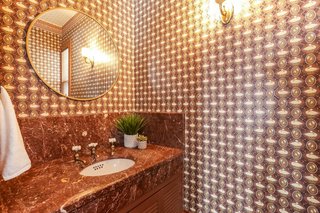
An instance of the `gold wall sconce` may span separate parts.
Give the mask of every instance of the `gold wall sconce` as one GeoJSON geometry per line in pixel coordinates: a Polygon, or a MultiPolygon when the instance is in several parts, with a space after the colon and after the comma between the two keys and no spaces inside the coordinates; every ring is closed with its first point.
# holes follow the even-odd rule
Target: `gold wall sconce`
{"type": "Polygon", "coordinates": [[[86,63],[91,65],[91,68],[93,68],[95,63],[94,58],[94,51],[88,48],[82,48],[81,52],[85,62],[86,63]]]}
{"type": "Polygon", "coordinates": [[[230,0],[215,0],[215,2],[219,5],[220,15],[221,22],[224,24],[228,24],[231,20],[234,14],[234,6],[230,0]]]}

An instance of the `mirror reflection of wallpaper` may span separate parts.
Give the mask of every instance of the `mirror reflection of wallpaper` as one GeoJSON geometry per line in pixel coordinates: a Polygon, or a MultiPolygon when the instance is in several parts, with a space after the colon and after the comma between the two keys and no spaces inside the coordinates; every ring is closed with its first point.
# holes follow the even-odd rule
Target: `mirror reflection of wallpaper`
{"type": "Polygon", "coordinates": [[[97,96],[104,93],[114,82],[118,74],[117,71],[118,67],[116,63],[110,62],[106,62],[102,63],[96,62],[93,69],[91,69],[89,64],[85,64],[80,50],[84,47],[89,47],[94,48],[105,54],[118,52],[109,36],[101,26],[88,17],[82,14],[78,14],[63,27],[62,43],[69,41],[71,42],[72,57],[72,63],[71,90],[69,95],[75,97],[88,98],[97,96]]]}
{"type": "Polygon", "coordinates": [[[105,1],[88,0],[84,1],[66,1],[62,0],[42,1],[27,1],[19,2],[12,0],[7,0],[2,2],[0,9],[1,25],[0,31],[2,40],[0,51],[4,57],[1,60],[0,85],[5,86],[12,98],[18,117],[61,115],[86,114],[120,111],[126,111],[133,108],[133,75],[134,71],[133,60],[134,39],[133,30],[133,26],[134,20],[127,14],[133,14],[133,0],[105,1]],[[109,93],[98,99],[90,101],[78,101],[70,100],[55,93],[39,80],[37,76],[31,72],[32,68],[29,63],[26,53],[25,45],[26,33],[31,22],[37,15],[49,9],[60,7],[62,5],[66,7],[75,8],[89,14],[105,26],[109,31],[110,35],[114,40],[119,49],[119,56],[122,61],[119,72],[120,74],[119,79],[109,93]]]}
{"type": "Polygon", "coordinates": [[[60,91],[60,52],[61,48],[62,36],[59,34],[45,30],[36,26],[32,28],[31,38],[29,40],[31,43],[30,47],[32,47],[30,53],[32,54],[33,62],[41,71],[41,75],[45,81],[49,83],[52,87],[58,91],[60,91]]]}

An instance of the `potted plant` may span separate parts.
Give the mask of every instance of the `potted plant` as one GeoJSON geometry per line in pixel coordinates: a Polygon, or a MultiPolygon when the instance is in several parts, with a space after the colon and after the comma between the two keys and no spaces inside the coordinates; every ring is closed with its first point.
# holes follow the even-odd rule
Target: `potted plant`
{"type": "Polygon", "coordinates": [[[138,135],[137,139],[138,143],[138,148],[141,149],[146,149],[147,145],[147,137],[143,135],[138,135]]]}
{"type": "Polygon", "coordinates": [[[128,148],[133,148],[137,147],[137,140],[138,132],[144,128],[146,124],[146,120],[142,116],[135,114],[129,114],[123,116],[116,120],[116,128],[123,133],[124,133],[124,146],[128,148]]]}

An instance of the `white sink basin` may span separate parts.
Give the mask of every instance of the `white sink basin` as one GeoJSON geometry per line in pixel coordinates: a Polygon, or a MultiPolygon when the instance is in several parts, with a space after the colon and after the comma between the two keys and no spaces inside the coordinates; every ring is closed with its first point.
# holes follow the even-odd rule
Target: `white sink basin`
{"type": "Polygon", "coordinates": [[[115,173],[123,171],[133,166],[135,163],[134,161],[130,159],[121,158],[117,158],[115,159],[110,159],[93,164],[83,169],[80,173],[81,175],[86,176],[101,176],[115,173]]]}

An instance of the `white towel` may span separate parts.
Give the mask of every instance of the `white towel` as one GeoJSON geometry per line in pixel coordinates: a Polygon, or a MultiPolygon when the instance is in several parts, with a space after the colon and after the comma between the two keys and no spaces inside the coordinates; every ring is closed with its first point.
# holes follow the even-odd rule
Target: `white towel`
{"type": "Polygon", "coordinates": [[[25,148],[23,140],[19,126],[17,120],[13,105],[11,101],[10,97],[7,92],[3,87],[0,87],[1,94],[0,95],[0,171],[2,174],[4,180],[8,180],[16,177],[28,170],[31,166],[31,162],[25,148]]]}

